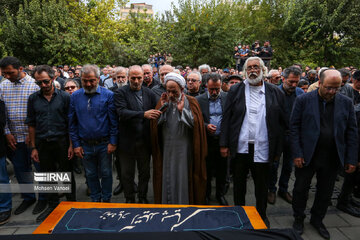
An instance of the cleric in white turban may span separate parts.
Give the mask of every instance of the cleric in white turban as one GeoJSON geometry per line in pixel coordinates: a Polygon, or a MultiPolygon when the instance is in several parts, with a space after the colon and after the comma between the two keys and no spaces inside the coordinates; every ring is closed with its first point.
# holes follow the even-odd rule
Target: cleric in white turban
{"type": "Polygon", "coordinates": [[[175,81],[183,90],[185,87],[186,82],[185,80],[181,75],[174,72],[171,72],[166,75],[164,81],[166,86],[166,83],[170,80],[175,81]]]}
{"type": "Polygon", "coordinates": [[[166,75],[164,80],[166,91],[161,97],[156,109],[162,107],[163,112],[158,120],[151,120],[151,128],[153,167],[154,171],[153,178],[155,203],[160,204],[204,204],[206,191],[206,166],[205,157],[207,153],[207,146],[206,135],[202,113],[199,104],[195,98],[184,94],[185,83],[185,79],[177,73],[171,72],[166,75]]]}

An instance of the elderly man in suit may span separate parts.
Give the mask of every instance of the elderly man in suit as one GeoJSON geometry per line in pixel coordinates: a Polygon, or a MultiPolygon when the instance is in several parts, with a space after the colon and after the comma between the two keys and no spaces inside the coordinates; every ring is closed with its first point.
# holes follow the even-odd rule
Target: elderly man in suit
{"type": "Polygon", "coordinates": [[[356,120],[353,105],[351,99],[337,93],[340,89],[342,80],[339,71],[332,69],[321,71],[318,90],[307,94],[304,94],[296,98],[290,120],[290,140],[295,167],[296,165],[295,174],[296,179],[293,192],[293,203],[292,203],[295,219],[293,227],[299,234],[303,233],[306,203],[308,198],[308,193],[312,178],[316,172],[317,180],[316,191],[314,203],[311,210],[311,217],[310,222],[324,239],[329,239],[330,235],[322,221],[325,216],[333,190],[337,173],[340,167],[344,167],[346,172],[350,173],[354,171],[357,163],[357,148],[358,140],[356,120]]]}
{"type": "Polygon", "coordinates": [[[216,177],[216,198],[220,205],[228,205],[228,203],[224,196],[225,194],[225,187],[227,168],[227,158],[221,157],[219,143],[220,129],[223,111],[227,93],[220,91],[221,87],[221,76],[218,74],[205,74],[202,79],[206,81],[208,91],[196,97],[199,103],[202,112],[207,133],[208,153],[206,160],[207,178],[207,190],[206,194],[208,203],[210,201],[211,191],[211,184],[212,176],[216,177]]]}
{"type": "Polygon", "coordinates": [[[267,226],[270,224],[267,218],[266,212],[267,204],[267,194],[270,165],[273,161],[278,161],[282,151],[284,132],[286,125],[284,102],[284,93],[276,86],[264,81],[265,66],[262,60],[258,57],[249,57],[244,65],[245,81],[232,86],[228,94],[224,109],[223,117],[221,125],[220,144],[221,155],[225,157],[231,154],[232,160],[232,167],[234,179],[234,199],[235,205],[245,205],[246,185],[247,175],[250,169],[255,185],[256,208],[267,226]]]}
{"type": "Polygon", "coordinates": [[[156,105],[156,96],[149,88],[142,86],[144,77],[143,69],[137,65],[129,67],[129,84],[117,90],[114,96],[114,101],[119,120],[119,141],[118,158],[120,159],[121,171],[121,180],[123,184],[125,197],[127,203],[135,203],[135,191],[134,187],[135,167],[136,162],[139,174],[138,193],[138,203],[148,203],[147,196],[148,184],[150,177],[150,157],[151,153],[150,134],[150,119],[156,119],[160,116],[161,112],[154,109],[156,105]]]}

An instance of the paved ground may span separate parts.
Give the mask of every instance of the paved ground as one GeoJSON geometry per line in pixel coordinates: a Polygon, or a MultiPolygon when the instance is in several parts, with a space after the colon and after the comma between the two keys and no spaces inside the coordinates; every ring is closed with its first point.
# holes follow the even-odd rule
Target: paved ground
{"type": "MultiPolygon", "coordinates": [[[[356,240],[360,238],[360,218],[356,218],[342,212],[333,207],[329,207],[328,213],[324,221],[324,222],[331,234],[331,239],[341,240],[350,239],[356,240]]],[[[37,216],[32,214],[32,207],[22,214],[16,216],[12,215],[9,223],[0,227],[0,235],[25,234],[30,234],[40,225],[35,222],[37,216]]],[[[291,228],[293,221],[291,206],[280,198],[277,198],[276,205],[268,205],[268,214],[271,225],[271,228],[291,228]]],[[[85,180],[83,174],[76,174],[77,192],[78,201],[90,201],[89,197],[87,197],[85,193],[86,189],[85,180]]],[[[322,239],[309,223],[309,218],[306,218],[305,223],[305,230],[302,236],[305,239],[313,240],[322,239]]],[[[253,182],[250,177],[248,184],[247,205],[255,205],[253,182]]],[[[335,200],[339,192],[343,180],[340,176],[340,181],[336,183],[332,201],[334,205],[337,204],[335,200]]],[[[20,194],[13,194],[13,209],[15,209],[21,202],[20,194]]],[[[309,195],[308,208],[310,208],[314,199],[314,188],[312,187],[309,195]]],[[[112,202],[124,202],[123,193],[112,198],[112,202]]],[[[226,197],[230,204],[233,204],[232,185],[226,197]]],[[[153,202],[152,186],[150,182],[149,187],[149,201],[153,202]]],[[[12,182],[17,182],[12,172],[11,166],[9,164],[9,172],[11,175],[12,182]]],[[[291,190],[294,182],[294,176],[291,176],[290,188],[291,190]]],[[[118,182],[116,179],[112,187],[115,188],[118,182]]],[[[216,204],[216,200],[210,203],[216,204]]],[[[314,180],[312,186],[316,185],[314,180]]],[[[115,171],[113,176],[116,176],[115,171]]]]}

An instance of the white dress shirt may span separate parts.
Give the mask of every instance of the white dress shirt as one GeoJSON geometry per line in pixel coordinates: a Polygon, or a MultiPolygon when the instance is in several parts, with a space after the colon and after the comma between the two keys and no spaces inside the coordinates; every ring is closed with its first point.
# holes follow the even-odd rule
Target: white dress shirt
{"type": "Polygon", "coordinates": [[[254,162],[264,163],[268,162],[269,150],[268,135],[267,131],[266,118],[266,111],[265,88],[265,83],[260,86],[251,86],[247,80],[244,81],[245,87],[245,93],[246,111],[240,132],[237,151],[239,153],[248,153],[248,144],[250,143],[254,144],[254,162]]]}

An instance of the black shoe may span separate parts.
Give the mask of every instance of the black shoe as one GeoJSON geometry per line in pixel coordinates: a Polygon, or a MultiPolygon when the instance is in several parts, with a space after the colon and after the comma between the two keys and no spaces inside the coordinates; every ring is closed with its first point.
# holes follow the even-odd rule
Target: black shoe
{"type": "Polygon", "coordinates": [[[138,186],[135,182],[134,185],[134,193],[138,193],[138,186]]]}
{"type": "Polygon", "coordinates": [[[11,214],[11,210],[7,210],[9,211],[0,212],[0,226],[5,224],[9,221],[11,214]]]}
{"type": "Polygon", "coordinates": [[[148,198],[139,198],[138,203],[147,204],[149,203],[147,199],[148,198]]]}
{"type": "Polygon", "coordinates": [[[353,198],[351,198],[350,203],[351,205],[355,207],[360,208],[360,202],[356,200],[353,198]]]}
{"type": "Polygon", "coordinates": [[[52,212],[55,208],[56,207],[49,207],[36,218],[36,222],[43,222],[52,212]]]}
{"type": "Polygon", "coordinates": [[[135,198],[127,198],[126,201],[126,203],[136,203],[135,200],[135,198]]]}
{"type": "Polygon", "coordinates": [[[36,202],[36,200],[34,199],[32,200],[28,200],[30,201],[23,200],[23,201],[16,210],[15,209],[14,215],[17,215],[22,213],[26,211],[30,206],[36,202]]]}
{"type": "Polygon", "coordinates": [[[337,204],[336,208],[337,207],[340,210],[351,215],[355,217],[360,217],[360,210],[352,205],[350,204],[337,204]]]}
{"type": "Polygon", "coordinates": [[[229,205],[227,201],[224,196],[219,196],[221,197],[217,197],[217,199],[219,203],[219,205],[221,205],[225,206],[229,205]]]}
{"type": "Polygon", "coordinates": [[[38,201],[34,208],[32,212],[32,214],[37,214],[41,213],[45,209],[47,205],[47,201],[45,200],[38,200],[38,201]]]}
{"type": "Polygon", "coordinates": [[[114,189],[113,194],[114,196],[115,194],[115,196],[120,194],[123,190],[123,188],[122,184],[119,183],[117,187],[114,189]]]}
{"type": "Polygon", "coordinates": [[[292,197],[290,193],[288,192],[278,192],[279,197],[280,197],[287,202],[287,203],[292,204],[292,197]]]}
{"type": "Polygon", "coordinates": [[[317,222],[318,221],[313,221],[311,218],[310,223],[316,230],[317,230],[321,237],[323,237],[325,239],[330,239],[330,235],[328,231],[324,225],[321,221],[317,222]]]}
{"type": "Polygon", "coordinates": [[[80,174],[82,173],[82,171],[80,167],[76,166],[77,167],[73,167],[75,168],[73,169],[75,173],[80,174]]]}
{"type": "Polygon", "coordinates": [[[303,233],[304,227],[304,219],[302,218],[295,218],[295,220],[293,224],[293,229],[300,235],[304,234],[303,233]]]}
{"type": "Polygon", "coordinates": [[[276,200],[276,196],[275,192],[268,192],[267,200],[269,204],[275,204],[276,200]]]}

